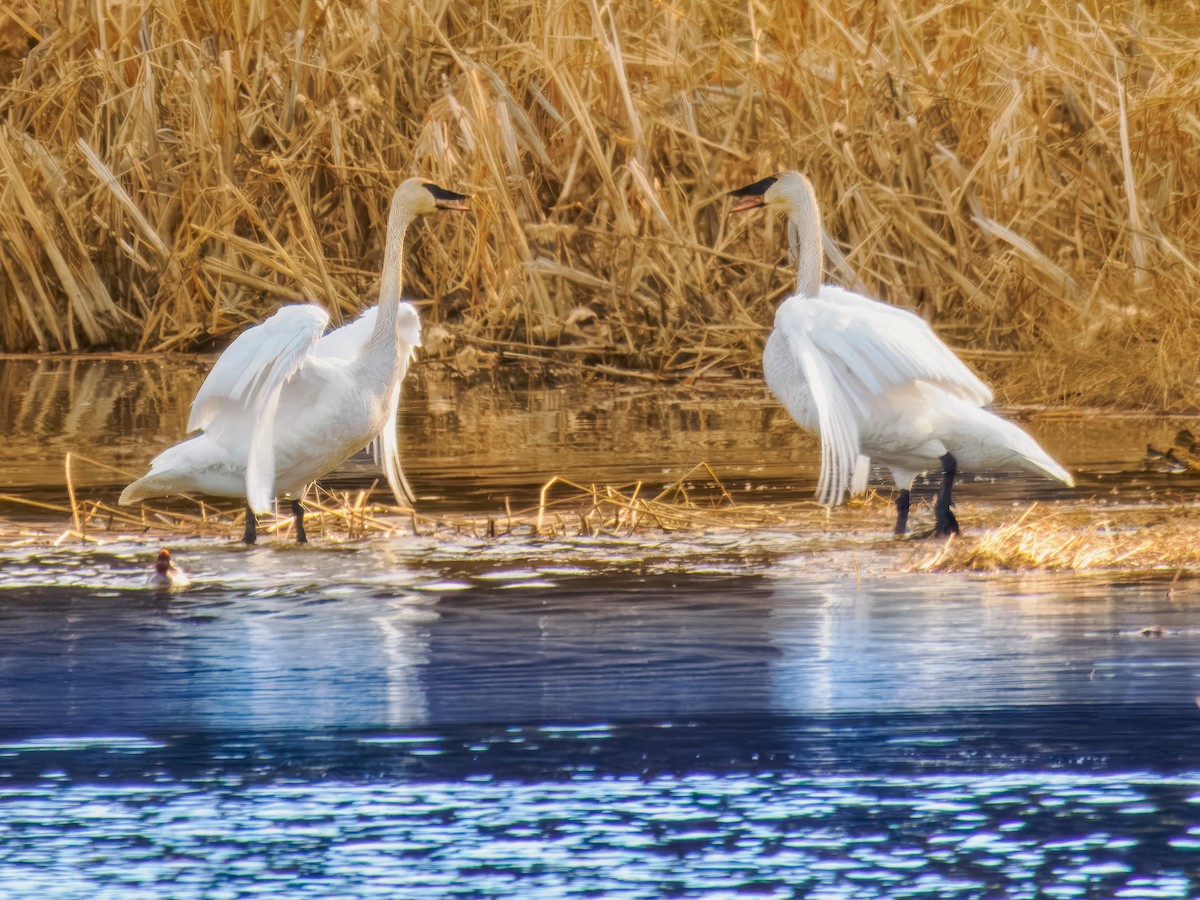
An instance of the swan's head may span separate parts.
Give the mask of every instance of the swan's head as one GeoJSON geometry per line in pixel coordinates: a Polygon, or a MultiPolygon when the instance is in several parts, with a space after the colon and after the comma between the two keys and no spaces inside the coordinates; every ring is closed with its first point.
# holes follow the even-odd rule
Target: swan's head
{"type": "Polygon", "coordinates": [[[412,215],[424,215],[440,210],[467,210],[469,197],[446,189],[420,178],[415,177],[404,180],[397,188],[393,196],[393,206],[410,210],[412,215]]]}
{"type": "Polygon", "coordinates": [[[816,297],[819,293],[823,277],[822,229],[817,198],[809,180],[797,171],[785,171],[775,176],[771,176],[731,192],[735,201],[730,212],[738,212],[763,206],[775,208],[787,217],[789,248],[797,266],[797,294],[804,297],[816,297]]]}
{"type": "Polygon", "coordinates": [[[763,206],[774,207],[788,214],[801,207],[813,196],[811,184],[806,177],[796,171],[785,171],[776,176],[764,178],[754,183],[730,192],[735,201],[730,212],[739,212],[763,206]]]}

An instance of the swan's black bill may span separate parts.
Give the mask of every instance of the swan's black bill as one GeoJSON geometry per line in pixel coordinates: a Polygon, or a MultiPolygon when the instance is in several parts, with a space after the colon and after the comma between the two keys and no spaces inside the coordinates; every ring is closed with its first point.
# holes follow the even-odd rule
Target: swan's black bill
{"type": "Polygon", "coordinates": [[[450,191],[432,183],[424,183],[424,187],[431,193],[434,198],[436,207],[442,209],[464,211],[469,209],[467,202],[470,196],[450,191]]]}
{"type": "Polygon", "coordinates": [[[730,192],[730,196],[739,201],[731,208],[731,212],[739,212],[758,207],[763,205],[765,192],[777,181],[777,177],[771,176],[730,192]]]}

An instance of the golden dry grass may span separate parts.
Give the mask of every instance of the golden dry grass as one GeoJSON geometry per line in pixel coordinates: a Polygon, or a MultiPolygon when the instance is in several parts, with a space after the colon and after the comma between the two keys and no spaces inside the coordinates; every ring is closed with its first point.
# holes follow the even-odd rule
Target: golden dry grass
{"type": "MultiPolygon", "coordinates": [[[[504,512],[444,514],[394,505],[375,484],[365,490],[335,491],[319,486],[305,498],[305,530],[312,538],[345,541],[413,534],[491,538],[510,535],[522,538],[653,534],[714,531],[741,532],[776,529],[819,535],[831,527],[842,531],[869,523],[882,506],[876,494],[833,511],[812,501],[764,504],[736,502],[712,468],[703,462],[685,471],[672,483],[654,493],[642,482],[618,485],[584,485],[556,476],[544,483],[536,506],[513,510],[506,499],[504,512]]],[[[27,514],[0,521],[0,546],[138,539],[234,537],[243,532],[245,510],[240,501],[209,501],[193,496],[123,508],[87,496],[74,486],[73,469],[80,464],[124,475],[120,470],[81,455],[68,453],[65,460],[66,505],[0,493],[0,502],[27,510],[27,514]]],[[[289,540],[294,537],[291,513],[259,519],[259,533],[289,540]]]]}
{"type": "Polygon", "coordinates": [[[845,259],[831,276],[924,314],[1012,399],[1189,406],[1200,369],[1200,116],[1200,16],[1192,5],[1146,0],[1081,4],[753,0],[749,3],[568,0],[545,5],[507,0],[380,2],[161,0],[155,3],[24,0],[0,10],[0,348],[54,350],[93,348],[189,349],[223,341],[282,302],[310,296],[345,318],[373,300],[388,196],[398,178],[415,172],[475,195],[474,214],[422,227],[406,291],[425,300],[430,353],[466,368],[529,357],[601,362],[613,369],[682,377],[728,367],[753,372],[773,305],[789,287],[781,225],[755,217],[729,225],[721,195],[729,188],[787,166],[811,173],[825,207],[827,230],[845,259]]]}
{"type": "MultiPolygon", "coordinates": [[[[958,514],[966,534],[947,539],[891,536],[892,498],[873,492],[834,509],[810,501],[760,502],[737,499],[708,464],[701,463],[679,473],[675,480],[653,494],[644,482],[615,485],[580,484],[554,475],[543,485],[535,506],[475,513],[440,513],[395,506],[375,484],[365,490],[335,491],[318,486],[306,499],[306,531],[315,540],[335,543],[413,535],[447,538],[466,536],[481,540],[513,537],[521,541],[578,536],[726,535],[738,539],[769,533],[794,535],[796,551],[815,554],[828,563],[831,553],[849,555],[857,572],[859,554],[867,555],[877,573],[1154,572],[1200,574],[1200,505],[1151,501],[1106,505],[1091,499],[1036,503],[1017,513],[1008,504],[960,503],[958,514]]],[[[235,500],[215,503],[189,497],[123,508],[78,493],[72,472],[76,465],[119,471],[93,459],[69,453],[65,460],[66,505],[0,494],[0,503],[26,509],[26,514],[0,520],[0,547],[210,538],[237,539],[244,526],[244,506],[235,500]]],[[[294,519],[287,513],[258,520],[262,537],[288,542],[294,539],[294,519]]],[[[913,527],[932,517],[924,504],[914,511],[913,527]]]]}
{"type": "MultiPolygon", "coordinates": [[[[735,501],[705,465],[685,473],[674,485],[652,496],[643,484],[581,485],[555,477],[546,482],[537,506],[486,513],[428,513],[395,506],[376,490],[330,491],[320,488],[306,499],[306,531],[316,541],[337,543],[416,535],[446,539],[465,536],[480,540],[611,536],[726,535],[743,539],[758,533],[794,534],[797,548],[827,562],[838,553],[873,561],[872,568],[880,574],[923,573],[1007,574],[1036,572],[1200,574],[1200,506],[1141,505],[1102,509],[1083,503],[1036,504],[1015,515],[1010,508],[971,504],[959,511],[967,532],[951,539],[895,539],[890,535],[891,502],[877,493],[832,511],[813,502],[759,503],[735,501]],[[686,487],[690,480],[714,479],[692,494],[686,487]]],[[[213,504],[196,499],[126,508],[89,498],[74,499],[62,507],[0,494],[0,502],[25,506],[31,514],[0,521],[0,547],[148,540],[152,542],[198,538],[237,539],[244,525],[244,509],[237,503],[213,504]]],[[[260,537],[286,542],[294,540],[293,518],[286,514],[259,518],[260,537]]]]}
{"type": "Polygon", "coordinates": [[[914,554],[905,567],[907,571],[996,573],[1030,571],[1098,572],[1102,570],[1200,572],[1200,508],[1193,506],[1159,507],[1135,507],[1101,511],[1085,507],[1067,505],[1045,508],[1034,505],[1017,519],[945,541],[914,554]]]}

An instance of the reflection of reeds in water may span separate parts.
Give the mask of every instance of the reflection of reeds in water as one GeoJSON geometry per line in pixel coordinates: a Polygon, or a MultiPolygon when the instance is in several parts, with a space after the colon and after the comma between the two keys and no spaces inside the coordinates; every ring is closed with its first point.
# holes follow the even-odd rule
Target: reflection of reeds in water
{"type": "Polygon", "coordinates": [[[188,362],[175,358],[165,364],[151,357],[97,359],[93,357],[61,358],[0,359],[0,375],[6,386],[0,393],[0,422],[4,422],[10,434],[37,442],[67,434],[83,447],[122,433],[155,434],[156,426],[175,435],[183,432],[191,400],[210,362],[206,360],[188,362]]]}
{"type": "Polygon", "coordinates": [[[475,214],[426,225],[439,233],[412,256],[411,294],[435,298],[426,319],[447,325],[430,349],[469,368],[513,355],[600,360],[674,375],[757,365],[762,329],[789,279],[765,261],[782,259],[780,225],[730,232],[719,201],[723,190],[785,166],[803,166],[817,183],[831,235],[850,258],[833,276],[920,311],[1026,395],[1171,403],[1193,385],[1200,366],[1192,299],[1200,292],[1200,233],[1196,229],[1200,134],[1189,114],[1200,102],[1197,14],[1177,4],[852,3],[562,2],[195,4],[168,0],[150,5],[22,3],[0,21],[0,164],[6,179],[0,198],[0,345],[7,348],[188,347],[226,338],[284,301],[315,297],[341,319],[366,305],[378,275],[386,200],[399,177],[417,172],[475,194],[475,214]],[[1041,361],[1002,372],[1015,351],[1033,350],[1041,361]]]}
{"type": "Polygon", "coordinates": [[[69,451],[84,452],[106,464],[136,470],[166,444],[175,442],[184,434],[190,402],[209,364],[205,359],[191,362],[144,359],[41,358],[0,360],[0,419],[8,479],[0,475],[0,484],[14,477],[19,483],[62,484],[63,457],[69,451]]]}

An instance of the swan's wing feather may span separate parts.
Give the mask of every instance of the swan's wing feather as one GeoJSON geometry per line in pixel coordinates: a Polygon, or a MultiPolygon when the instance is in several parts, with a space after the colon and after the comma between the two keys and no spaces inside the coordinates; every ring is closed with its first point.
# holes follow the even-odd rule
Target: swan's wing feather
{"type": "Polygon", "coordinates": [[[313,354],[322,358],[336,358],[349,359],[356,358],[369,339],[374,326],[378,311],[378,306],[368,308],[354,321],[329,332],[318,341],[313,354]]]}
{"type": "Polygon", "coordinates": [[[227,430],[233,434],[249,427],[250,436],[246,459],[246,501],[255,512],[269,512],[275,489],[274,425],[282,386],[305,365],[328,322],[328,314],[316,305],[292,305],[284,307],[260,325],[248,329],[236,338],[219,358],[193,401],[189,430],[202,429],[219,441],[227,430]]]}
{"type": "Polygon", "coordinates": [[[396,383],[389,401],[389,415],[383,429],[371,443],[370,449],[376,463],[382,465],[386,479],[398,504],[415,505],[415,496],[400,465],[398,413],[403,381],[406,376],[408,365],[415,355],[415,347],[411,340],[414,336],[419,346],[420,328],[415,309],[407,304],[402,304],[401,315],[401,338],[398,343],[397,352],[400,359],[400,366],[396,383]]]}
{"type": "Polygon", "coordinates": [[[280,393],[277,389],[262,391],[253,408],[253,419],[245,477],[246,502],[255,513],[268,513],[275,495],[275,477],[274,426],[280,393]]]}
{"type": "Polygon", "coordinates": [[[860,495],[866,491],[870,475],[870,457],[865,455],[860,454],[856,459],[850,485],[850,495],[855,496],[860,495]]]}
{"type": "Polygon", "coordinates": [[[264,322],[241,333],[219,357],[194,398],[187,431],[208,430],[216,423],[222,412],[232,410],[243,412],[251,409],[262,391],[281,384],[303,364],[328,323],[328,314],[315,304],[286,305],[264,322]]]}
{"type": "Polygon", "coordinates": [[[399,454],[398,421],[398,409],[402,386],[397,382],[392,394],[388,419],[382,431],[371,443],[372,452],[378,462],[382,464],[387,481],[398,504],[411,506],[415,504],[415,496],[401,468],[399,454]]]}
{"type": "Polygon", "coordinates": [[[780,330],[790,352],[811,392],[818,420],[818,428],[821,445],[821,464],[817,493],[819,502],[830,505],[840,503],[853,473],[860,446],[858,421],[844,386],[844,380],[838,377],[829,357],[815,344],[810,330],[815,321],[803,314],[777,318],[776,328],[780,330]]]}
{"type": "Polygon", "coordinates": [[[913,381],[925,381],[983,407],[993,400],[992,392],[933,331],[925,320],[910,311],[869,299],[837,287],[824,285],[818,297],[799,300],[813,305],[813,339],[819,349],[846,363],[846,369],[860,383],[867,394],[878,395],[895,385],[913,381]]]}

